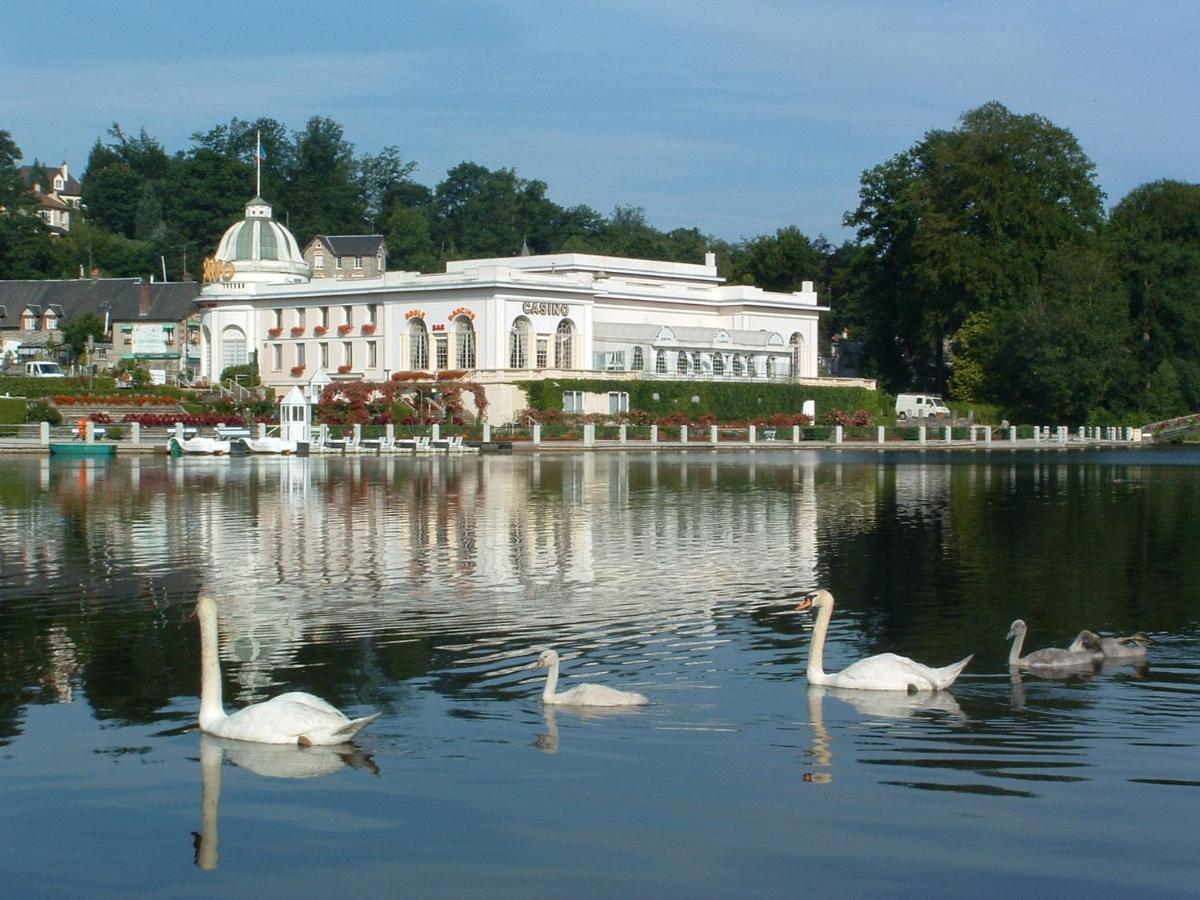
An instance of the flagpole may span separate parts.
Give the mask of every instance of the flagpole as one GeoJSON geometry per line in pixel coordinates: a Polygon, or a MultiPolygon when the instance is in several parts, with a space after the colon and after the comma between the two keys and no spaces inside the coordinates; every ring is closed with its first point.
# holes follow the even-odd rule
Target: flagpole
{"type": "Polygon", "coordinates": [[[261,130],[256,130],[256,196],[261,198],[261,130]]]}

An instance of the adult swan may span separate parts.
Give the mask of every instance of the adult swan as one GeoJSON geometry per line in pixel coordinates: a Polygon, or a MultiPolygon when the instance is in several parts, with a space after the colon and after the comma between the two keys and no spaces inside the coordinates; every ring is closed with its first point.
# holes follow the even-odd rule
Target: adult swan
{"type": "Polygon", "coordinates": [[[807,667],[807,677],[810,684],[865,690],[918,692],[942,690],[950,686],[970,661],[972,656],[945,667],[933,668],[896,654],[886,653],[859,660],[839,672],[827,674],[823,671],[823,649],[834,607],[834,597],[829,591],[822,589],[800,601],[796,611],[818,610],[807,667]]]}
{"type": "Polygon", "coordinates": [[[218,625],[216,603],[210,596],[200,596],[196,608],[201,634],[201,698],[199,725],[203,732],[223,738],[271,744],[295,744],[301,746],[342,744],[348,742],[363,728],[378,717],[380,713],[352,720],[327,702],[311,694],[300,692],[288,692],[227,715],[223,709],[221,676],[218,652],[218,625]]]}

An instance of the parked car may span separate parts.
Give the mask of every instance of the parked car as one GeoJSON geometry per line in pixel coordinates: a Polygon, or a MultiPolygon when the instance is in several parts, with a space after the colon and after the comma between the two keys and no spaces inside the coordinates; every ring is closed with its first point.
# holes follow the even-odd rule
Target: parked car
{"type": "Polygon", "coordinates": [[[951,414],[941,397],[936,395],[916,394],[898,394],[896,401],[896,415],[898,420],[905,420],[909,418],[926,418],[930,417],[949,418],[951,414]]]}
{"type": "Polygon", "coordinates": [[[50,361],[33,361],[25,363],[25,375],[28,377],[40,377],[61,378],[66,376],[58,363],[50,361]]]}

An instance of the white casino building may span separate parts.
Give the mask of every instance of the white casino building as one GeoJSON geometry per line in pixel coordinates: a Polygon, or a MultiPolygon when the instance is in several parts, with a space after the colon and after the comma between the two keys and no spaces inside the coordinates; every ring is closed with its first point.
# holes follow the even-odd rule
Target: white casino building
{"type": "Polygon", "coordinates": [[[385,272],[380,277],[354,280],[314,278],[293,235],[272,217],[271,205],[258,196],[247,205],[245,218],[227,229],[214,258],[207,260],[201,297],[201,374],[214,381],[226,367],[248,363],[255,351],[262,381],[278,390],[342,380],[384,381],[399,371],[469,370],[468,378],[486,386],[491,423],[505,424],[526,403],[514,382],[540,378],[588,377],[750,381],[816,381],[818,320],[825,308],[808,281],[801,292],[786,294],[724,284],[711,253],[701,265],[570,253],[448,262],[445,273],[385,272]]]}

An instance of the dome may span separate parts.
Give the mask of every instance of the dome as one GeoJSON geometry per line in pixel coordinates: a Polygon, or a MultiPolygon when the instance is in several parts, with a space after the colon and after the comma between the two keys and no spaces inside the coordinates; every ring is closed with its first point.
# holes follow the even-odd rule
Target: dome
{"type": "Polygon", "coordinates": [[[256,197],[246,205],[245,218],[230,227],[220,240],[215,259],[233,264],[234,271],[233,280],[272,283],[293,283],[310,280],[311,272],[294,237],[288,229],[273,219],[271,206],[261,197],[256,197]]]}

